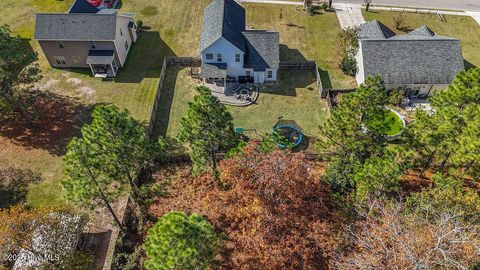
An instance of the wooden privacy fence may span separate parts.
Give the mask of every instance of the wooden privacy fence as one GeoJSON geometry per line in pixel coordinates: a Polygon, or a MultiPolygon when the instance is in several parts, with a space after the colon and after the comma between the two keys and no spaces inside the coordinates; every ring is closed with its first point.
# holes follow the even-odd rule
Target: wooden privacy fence
{"type": "Polygon", "coordinates": [[[166,58],[167,64],[168,66],[187,67],[200,67],[201,65],[201,59],[197,57],[183,57],[171,56],[167,56],[166,58]]]}
{"type": "Polygon", "coordinates": [[[151,139],[153,135],[153,130],[157,116],[159,103],[162,91],[163,91],[165,75],[166,75],[167,62],[167,58],[164,58],[162,68],[160,73],[158,87],[157,85],[157,90],[151,113],[151,115],[149,123],[147,130],[147,134],[151,139]]]}
{"type": "Polygon", "coordinates": [[[307,61],[303,62],[280,62],[279,65],[279,70],[311,70],[317,67],[316,62],[314,61],[307,61]]]}

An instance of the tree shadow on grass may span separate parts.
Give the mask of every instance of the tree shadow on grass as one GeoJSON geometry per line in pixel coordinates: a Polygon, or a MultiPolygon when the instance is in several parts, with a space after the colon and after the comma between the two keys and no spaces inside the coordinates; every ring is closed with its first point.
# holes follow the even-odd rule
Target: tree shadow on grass
{"type": "Polygon", "coordinates": [[[40,183],[43,179],[41,175],[29,169],[23,169],[10,167],[0,170],[0,208],[7,208],[13,205],[26,201],[27,196],[30,184],[40,183]]]}
{"type": "Polygon", "coordinates": [[[30,113],[34,116],[34,126],[32,129],[25,120],[17,113],[13,113],[11,117],[0,121],[0,135],[9,138],[16,144],[29,149],[43,149],[54,155],[59,156],[63,155],[66,151],[66,146],[72,137],[80,135],[80,130],[83,124],[89,120],[93,105],[86,105],[75,98],[59,95],[51,92],[43,91],[31,91],[33,102],[32,108],[30,113]]]}
{"type": "Polygon", "coordinates": [[[293,97],[297,96],[297,92],[300,88],[302,90],[306,89],[308,91],[316,91],[316,87],[311,86],[316,82],[315,74],[310,70],[280,70],[278,76],[278,81],[273,83],[268,83],[259,86],[259,90],[260,94],[280,95],[293,97]]]}

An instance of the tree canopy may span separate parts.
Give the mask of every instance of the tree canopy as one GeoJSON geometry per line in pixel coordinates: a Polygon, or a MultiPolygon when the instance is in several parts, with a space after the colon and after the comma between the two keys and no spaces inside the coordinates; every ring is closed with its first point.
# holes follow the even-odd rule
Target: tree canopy
{"type": "Polygon", "coordinates": [[[81,130],[83,138],[73,138],[67,146],[67,152],[64,158],[66,179],[61,183],[66,190],[66,198],[70,201],[78,202],[94,208],[100,204],[106,206],[120,227],[122,227],[111,206],[111,202],[123,195],[136,190],[136,178],[141,169],[151,165],[154,159],[163,157],[165,146],[162,139],[157,142],[151,142],[146,135],[145,128],[136,120],[129,116],[128,111],[123,111],[112,105],[105,106],[101,105],[95,108],[92,114],[93,119],[91,124],[84,125],[81,130]]]}
{"type": "Polygon", "coordinates": [[[149,229],[144,245],[147,258],[144,264],[146,269],[150,270],[171,269],[208,269],[215,261],[215,257],[222,240],[215,232],[213,225],[200,215],[196,214],[187,215],[179,212],[172,212],[162,216],[153,227],[149,229]]]}
{"type": "Polygon", "coordinates": [[[39,66],[32,63],[37,59],[37,53],[25,46],[25,41],[18,36],[13,36],[8,25],[4,25],[0,27],[0,111],[2,116],[7,116],[13,109],[18,109],[25,119],[32,125],[32,122],[22,99],[22,92],[28,89],[28,84],[38,81],[41,78],[39,66]]]}
{"type": "Polygon", "coordinates": [[[214,175],[218,175],[216,167],[216,160],[215,153],[219,151],[227,151],[231,148],[236,146],[238,141],[234,129],[232,116],[218,99],[212,95],[209,88],[204,86],[199,86],[196,88],[197,94],[192,102],[189,102],[189,107],[187,112],[180,122],[180,130],[177,138],[184,143],[188,143],[190,147],[189,151],[190,157],[193,163],[193,172],[197,174],[204,171],[210,164],[214,175]]]}

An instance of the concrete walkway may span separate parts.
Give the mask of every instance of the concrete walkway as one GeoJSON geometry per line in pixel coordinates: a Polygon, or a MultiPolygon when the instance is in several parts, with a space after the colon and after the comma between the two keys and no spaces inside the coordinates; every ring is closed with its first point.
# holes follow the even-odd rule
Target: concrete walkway
{"type": "Polygon", "coordinates": [[[480,25],[480,12],[473,12],[467,11],[466,14],[468,14],[470,16],[480,25]]]}
{"type": "Polygon", "coordinates": [[[351,28],[358,26],[366,22],[365,21],[362,14],[361,8],[362,10],[362,5],[360,4],[337,3],[334,3],[333,6],[342,29],[351,28]]]}

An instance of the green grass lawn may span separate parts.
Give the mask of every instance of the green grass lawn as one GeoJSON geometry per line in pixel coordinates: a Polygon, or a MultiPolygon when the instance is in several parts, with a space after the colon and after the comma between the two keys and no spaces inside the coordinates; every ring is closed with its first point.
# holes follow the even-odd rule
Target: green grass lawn
{"type": "MultiPolygon", "coordinates": [[[[137,20],[141,19],[151,29],[147,32],[143,33],[138,42],[133,46],[128,58],[126,67],[114,81],[104,81],[92,77],[89,70],[60,70],[50,68],[43,54],[39,49],[38,43],[32,40],[34,27],[34,14],[39,12],[58,13],[66,12],[74,0],[1,0],[0,5],[0,24],[6,24],[10,25],[14,33],[29,41],[33,49],[39,52],[39,63],[43,71],[44,78],[38,83],[38,88],[58,94],[77,98],[85,104],[112,103],[129,110],[133,116],[145,123],[148,121],[157,85],[163,57],[167,55],[195,55],[197,51],[201,18],[198,14],[210,0],[183,1],[171,0],[144,0],[140,1],[122,0],[121,12],[128,12],[137,13],[137,20]]],[[[28,168],[41,173],[45,181],[37,185],[32,185],[28,198],[28,203],[35,206],[57,204],[61,201],[62,191],[59,182],[62,178],[62,167],[61,157],[36,146],[28,147],[17,143],[14,138],[0,137],[0,169],[11,166],[23,168],[28,168]]]]}
{"type": "Polygon", "coordinates": [[[281,61],[316,61],[322,71],[321,74],[324,87],[329,88],[351,88],[356,86],[355,79],[352,77],[344,75],[338,67],[338,58],[336,46],[336,38],[341,29],[337,18],[335,12],[325,12],[312,16],[307,15],[305,11],[297,10],[298,7],[287,5],[279,5],[246,3],[245,5],[247,12],[247,26],[257,29],[270,29],[280,32],[280,46],[281,61]]]}
{"type": "MultiPolygon", "coordinates": [[[[295,6],[246,3],[247,17],[247,26],[256,29],[271,29],[280,32],[280,54],[281,61],[316,61],[321,68],[322,81],[325,87],[350,88],[355,86],[354,78],[345,75],[337,68],[338,58],[336,53],[335,42],[337,35],[341,30],[335,13],[324,13],[309,17],[304,11],[296,10],[295,6]]],[[[309,72],[281,72],[278,85],[262,89],[257,104],[246,107],[228,107],[234,118],[235,125],[247,129],[254,129],[260,133],[270,132],[279,118],[294,120],[304,129],[306,134],[313,136],[318,135],[318,126],[322,124],[328,116],[324,101],[320,99],[315,84],[315,77],[309,72]]],[[[156,133],[175,138],[178,130],[179,121],[186,111],[188,102],[195,96],[194,88],[199,83],[189,78],[187,69],[168,68],[165,84],[165,90],[161,99],[163,103],[160,107],[159,115],[161,115],[157,123],[156,133]]]]}
{"type": "Polygon", "coordinates": [[[404,128],[403,122],[398,115],[393,112],[389,110],[385,110],[382,118],[371,122],[372,123],[366,123],[369,128],[373,126],[384,128],[385,134],[389,136],[398,135],[404,128]]]}
{"type": "MultiPolygon", "coordinates": [[[[280,80],[276,85],[261,87],[259,97],[256,103],[246,107],[226,106],[233,116],[235,126],[247,129],[254,129],[261,134],[270,132],[280,116],[287,120],[294,120],[305,130],[305,134],[313,136],[318,135],[318,126],[325,122],[328,116],[325,101],[320,99],[318,91],[315,85],[315,78],[311,72],[299,71],[285,71],[280,73],[280,80]]],[[[188,74],[189,69],[168,68],[159,114],[162,115],[156,125],[158,134],[165,134],[169,137],[176,137],[179,127],[180,120],[186,113],[188,106],[188,102],[192,100],[195,94],[195,88],[200,82],[191,78],[188,74]]]]}
{"type": "MultiPolygon", "coordinates": [[[[34,19],[35,13],[65,13],[74,0],[1,0],[0,5],[0,24],[9,24],[14,33],[29,41],[31,47],[39,53],[39,63],[43,71],[44,78],[38,83],[38,88],[63,96],[73,97],[88,105],[103,103],[112,103],[129,110],[134,117],[146,123],[149,117],[157,85],[162,59],[166,55],[197,56],[203,10],[210,0],[123,0],[120,12],[136,13],[136,20],[141,19],[149,28],[132,48],[128,58],[126,67],[114,81],[105,81],[92,77],[89,70],[61,70],[50,68],[37,43],[33,41],[34,19]]],[[[337,56],[335,52],[335,38],[340,29],[335,13],[327,13],[309,17],[305,12],[295,10],[295,6],[246,4],[248,17],[247,24],[251,27],[276,30],[280,32],[281,40],[281,59],[285,61],[296,61],[311,60],[317,61],[321,69],[322,79],[325,87],[347,88],[354,86],[354,79],[343,75],[337,67],[337,56]]],[[[323,120],[325,116],[321,113],[324,107],[315,90],[309,90],[309,85],[294,86],[293,77],[281,84],[289,86],[277,89],[279,94],[269,93],[263,94],[256,108],[232,109],[236,124],[265,131],[271,128],[271,122],[279,116],[297,118],[308,132],[316,134],[316,128],[323,120]],[[283,90],[296,95],[280,94],[283,90]],[[262,118],[266,118],[263,122],[256,118],[262,118]],[[269,112],[268,118],[263,112],[269,112]]],[[[41,184],[32,186],[28,199],[29,203],[36,206],[59,203],[62,191],[58,184],[62,177],[62,168],[61,155],[53,154],[40,147],[34,146],[29,147],[16,143],[15,138],[0,137],[0,168],[13,166],[27,168],[41,173],[46,180],[41,184]]],[[[170,111],[166,118],[177,119],[183,114],[184,106],[161,109],[170,111]]],[[[193,93],[177,90],[174,97],[183,96],[186,101],[193,93]]],[[[174,130],[177,123],[170,121],[169,129],[174,130]]],[[[187,83],[176,88],[188,87],[187,83]]],[[[181,82],[170,82],[170,84],[181,84],[181,82]]],[[[178,76],[184,75],[182,70],[178,76]]],[[[299,76],[300,81],[305,79],[299,76]]]]}
{"type": "Polygon", "coordinates": [[[480,55],[479,51],[480,37],[480,27],[474,19],[468,16],[459,16],[445,15],[447,21],[443,22],[438,19],[436,15],[408,13],[404,13],[405,23],[405,31],[395,29],[393,17],[399,12],[381,11],[377,11],[367,12],[363,10],[363,14],[366,20],[368,21],[376,19],[380,21],[397,33],[402,34],[419,27],[425,24],[438,34],[453,37],[459,38],[461,42],[464,59],[470,64],[476,66],[480,66],[480,55]]]}

